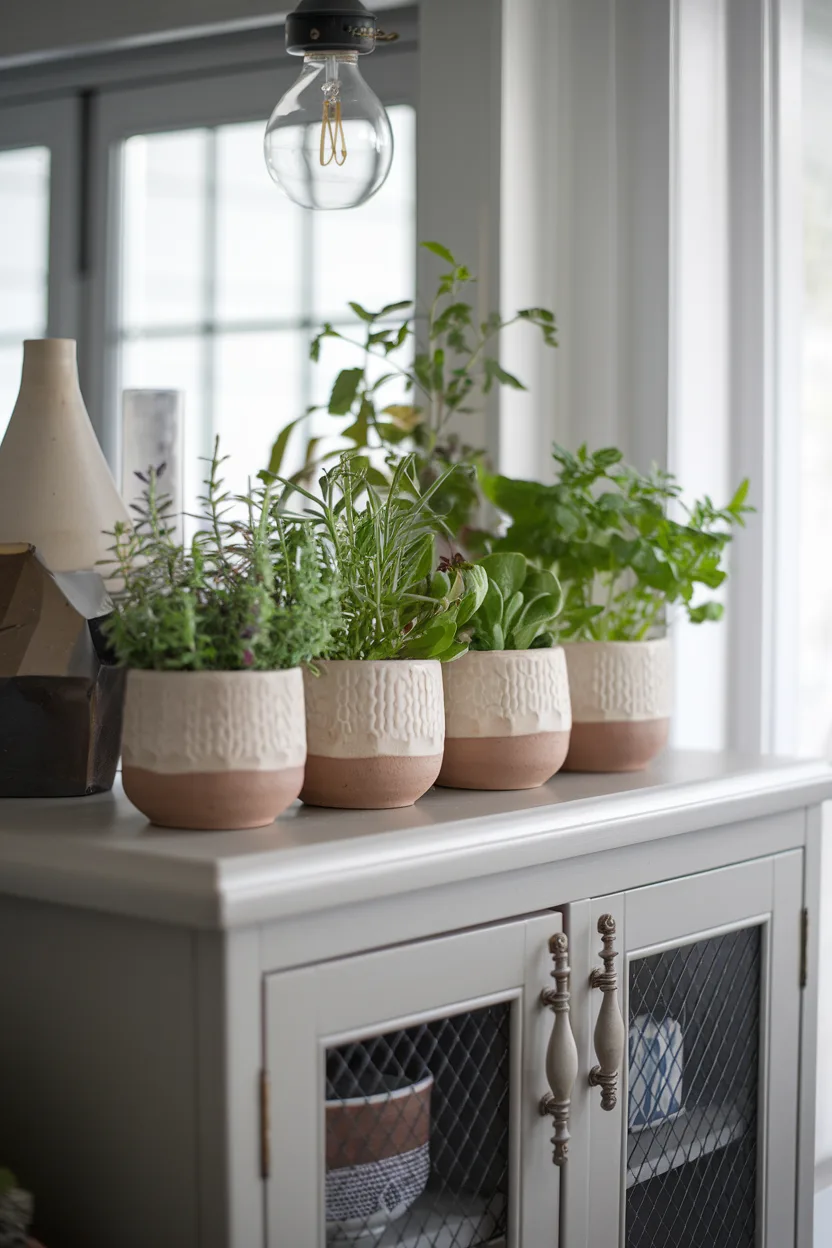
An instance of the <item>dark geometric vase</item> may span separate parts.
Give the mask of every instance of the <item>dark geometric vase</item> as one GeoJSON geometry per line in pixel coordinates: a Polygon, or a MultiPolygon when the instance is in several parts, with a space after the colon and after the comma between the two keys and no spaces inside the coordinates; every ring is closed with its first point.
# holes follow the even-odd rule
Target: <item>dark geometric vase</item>
{"type": "Polygon", "coordinates": [[[101,577],[95,572],[52,573],[45,567],[34,548],[23,544],[0,545],[0,797],[75,797],[111,789],[120,751],[125,672],[111,663],[99,626],[112,607],[101,577]]]}

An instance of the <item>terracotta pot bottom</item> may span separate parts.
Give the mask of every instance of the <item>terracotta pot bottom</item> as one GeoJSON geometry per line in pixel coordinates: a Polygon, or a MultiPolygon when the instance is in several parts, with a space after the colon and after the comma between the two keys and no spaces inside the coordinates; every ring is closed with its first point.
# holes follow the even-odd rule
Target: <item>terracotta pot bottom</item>
{"type": "Polygon", "coordinates": [[[668,742],[670,722],[669,717],[655,720],[587,723],[573,723],[571,741],[563,770],[606,773],[640,771],[644,769],[661,751],[668,742]]]}
{"type": "Polygon", "coordinates": [[[250,770],[209,773],[180,773],[166,774],[124,764],[122,777],[125,794],[152,823],[164,827],[196,831],[239,830],[267,826],[298,797],[303,783],[304,768],[300,767],[271,771],[250,770]]]}
{"type": "Polygon", "coordinates": [[[410,806],[430,789],[438,776],[442,761],[441,755],[399,757],[395,756],[343,759],[309,755],[307,759],[305,779],[300,795],[302,801],[309,805],[346,809],[389,809],[410,806]]]}
{"type": "Polygon", "coordinates": [[[570,735],[568,731],[544,732],[512,737],[446,738],[444,760],[437,783],[444,787],[478,790],[517,790],[538,787],[547,782],[563,765],[569,745],[570,735]]]}

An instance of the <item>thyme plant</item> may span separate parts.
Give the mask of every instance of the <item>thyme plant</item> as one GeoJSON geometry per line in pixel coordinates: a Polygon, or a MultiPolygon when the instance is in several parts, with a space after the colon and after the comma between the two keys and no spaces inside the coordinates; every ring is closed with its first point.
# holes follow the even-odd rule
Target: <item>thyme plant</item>
{"type": "Polygon", "coordinates": [[[223,489],[218,442],[210,466],[199,529],[189,546],[176,541],[170,499],[159,489],[164,465],[139,475],[144,485],[143,500],[134,506],[134,524],[118,523],[113,533],[111,575],[121,584],[114,596],[114,611],[102,626],[121,666],[153,670],[278,670],[308,662],[329,646],[334,631],[340,626],[340,594],[336,577],[322,554],[311,525],[282,517],[267,485],[239,499],[223,489]]]}

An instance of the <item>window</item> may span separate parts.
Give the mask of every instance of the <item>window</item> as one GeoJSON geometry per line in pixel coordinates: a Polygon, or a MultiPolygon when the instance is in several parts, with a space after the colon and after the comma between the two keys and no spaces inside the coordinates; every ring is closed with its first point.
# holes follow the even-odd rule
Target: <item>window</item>
{"type": "MultiPolygon", "coordinates": [[[[390,110],[397,156],[387,182],[369,203],[346,213],[311,213],[294,206],[268,179],[262,157],[263,121],[131,136],[124,141],[121,156],[121,224],[117,254],[121,293],[111,345],[117,357],[110,374],[115,390],[109,405],[120,409],[119,391],[126,388],[179,389],[185,396],[186,507],[193,509],[202,478],[198,457],[209,454],[215,434],[231,457],[225,481],[234,492],[244,490],[248,475],[265,466],[277,431],[311,404],[324,400],[346,348],[329,343],[320,366],[309,361],[309,339],[324,320],[349,324],[351,298],[373,309],[397,298],[413,298],[415,279],[415,113],[410,105],[393,105],[390,110]]],[[[323,417],[316,432],[326,433],[323,417]]]]}
{"type": "Polygon", "coordinates": [[[44,146],[35,146],[13,150],[0,151],[0,219],[4,223],[0,235],[0,438],[5,430],[20,383],[21,339],[44,336],[47,324],[50,151],[44,146]]]}

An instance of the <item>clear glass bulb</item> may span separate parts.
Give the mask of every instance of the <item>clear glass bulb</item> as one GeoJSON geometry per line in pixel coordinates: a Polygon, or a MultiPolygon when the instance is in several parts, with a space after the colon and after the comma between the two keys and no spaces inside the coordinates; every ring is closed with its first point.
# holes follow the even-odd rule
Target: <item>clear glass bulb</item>
{"type": "Polygon", "coordinates": [[[294,202],[308,209],[340,209],[353,207],[365,202],[381,187],[389,172],[393,155],[393,138],[389,119],[381,102],[365,82],[358,67],[358,52],[306,54],[300,77],[278,103],[268,123],[264,140],[265,158],[270,175],[294,202]]]}

